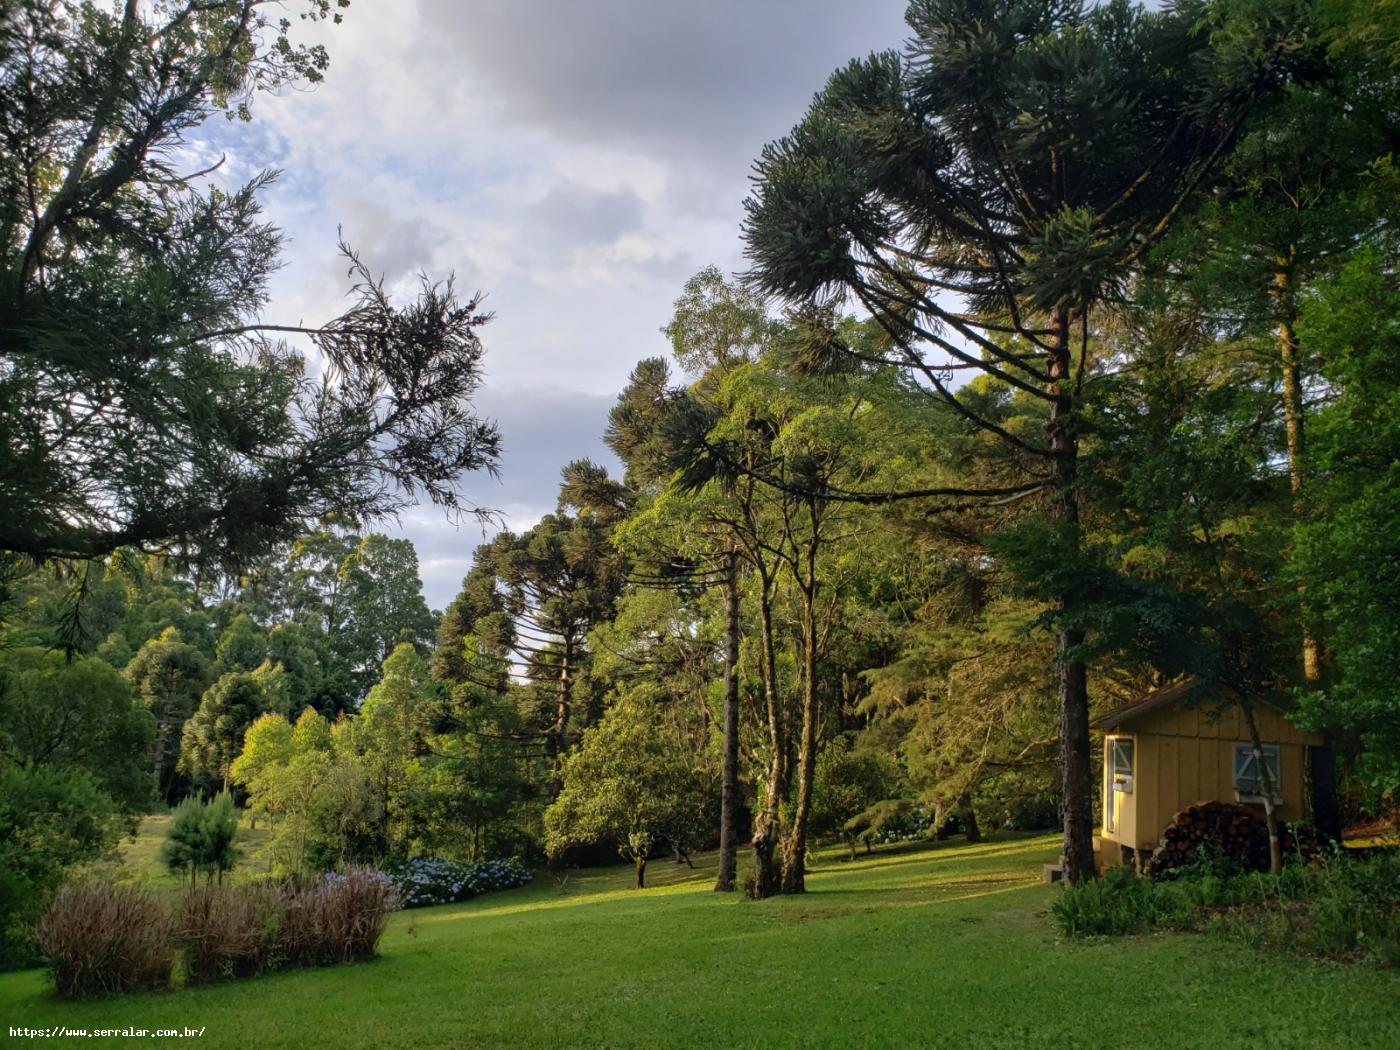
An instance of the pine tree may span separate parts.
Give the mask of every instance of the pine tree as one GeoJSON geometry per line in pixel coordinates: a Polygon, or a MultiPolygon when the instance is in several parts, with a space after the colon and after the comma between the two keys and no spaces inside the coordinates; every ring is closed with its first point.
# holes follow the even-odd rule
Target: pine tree
{"type": "Polygon", "coordinates": [[[262,319],[269,276],[278,266],[282,235],[260,214],[259,197],[276,175],[265,171],[232,191],[208,185],[209,171],[184,171],[173,159],[211,116],[248,117],[257,91],[320,81],[328,60],[324,46],[298,43],[292,28],[308,20],[339,19],[348,0],[302,0],[297,20],[265,0],[95,4],[73,0],[13,0],[0,23],[0,329],[0,503],[0,548],[37,560],[100,557],[124,546],[167,549],[210,565],[241,568],[332,512],[362,522],[426,498],[453,513],[471,510],[456,490],[461,474],[496,464],[499,435],[471,412],[483,351],[477,330],[488,320],[475,299],[460,301],[451,284],[425,281],[415,301],[399,306],[348,247],[342,246],[357,283],[351,310],[321,326],[279,325],[262,319]],[[309,382],[304,358],[282,341],[289,333],[308,336],[325,362],[324,381],[309,382]]]}
{"type": "MultiPolygon", "coordinates": [[[[1025,481],[1003,487],[923,493],[938,506],[1038,497],[1055,525],[1050,535],[1068,565],[1079,557],[1079,420],[1088,366],[1088,334],[1095,314],[1117,300],[1146,250],[1160,239],[1230,148],[1252,103],[1289,73],[1290,28],[1251,4],[1185,4],[1151,14],[1120,1],[1088,9],[1078,0],[916,0],[907,13],[913,36],[904,52],[875,54],[835,72],[798,128],[763,151],[744,229],[756,287],[816,311],[838,297],[852,297],[873,315],[889,336],[888,356],[976,429],[996,436],[1023,460],[1025,481]],[[953,380],[956,369],[977,371],[1044,407],[1045,435],[1011,431],[977,410],[953,380]]],[[[1066,874],[1075,883],[1093,876],[1090,756],[1084,646],[1087,628],[1075,591],[1067,586],[1056,600],[1066,874]]],[[[833,339],[818,349],[831,357],[843,348],[833,339]]]]}

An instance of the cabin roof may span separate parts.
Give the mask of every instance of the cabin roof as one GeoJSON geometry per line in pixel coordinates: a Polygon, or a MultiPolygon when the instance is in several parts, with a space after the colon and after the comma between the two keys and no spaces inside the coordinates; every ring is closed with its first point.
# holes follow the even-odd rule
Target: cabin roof
{"type": "MultiPolygon", "coordinates": [[[[1110,730],[1122,728],[1149,714],[1183,701],[1199,688],[1199,683],[1195,677],[1189,677],[1153,691],[1145,696],[1124,705],[1091,723],[1091,729],[1110,730]]],[[[1286,711],[1278,705],[1266,700],[1255,701],[1286,717],[1286,711]]]]}

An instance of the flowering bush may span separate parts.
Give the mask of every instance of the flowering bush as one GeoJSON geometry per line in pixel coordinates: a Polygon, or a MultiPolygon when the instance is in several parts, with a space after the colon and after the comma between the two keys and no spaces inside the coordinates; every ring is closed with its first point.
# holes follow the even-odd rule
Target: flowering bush
{"type": "Polygon", "coordinates": [[[515,859],[480,862],[458,862],[436,858],[417,858],[403,863],[385,865],[384,870],[394,887],[401,907],[409,908],[467,900],[482,893],[519,887],[531,882],[534,875],[515,859]]]}

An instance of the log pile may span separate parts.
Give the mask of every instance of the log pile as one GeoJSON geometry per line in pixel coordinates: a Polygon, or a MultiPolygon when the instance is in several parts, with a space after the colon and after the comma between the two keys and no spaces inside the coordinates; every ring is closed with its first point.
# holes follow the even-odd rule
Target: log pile
{"type": "MultiPolygon", "coordinates": [[[[1242,804],[1213,801],[1189,806],[1174,816],[1144,869],[1147,874],[1157,874],[1212,858],[1227,860],[1245,870],[1268,871],[1270,859],[1266,819],[1263,813],[1242,804]]],[[[1280,845],[1285,862],[1301,853],[1306,861],[1317,857],[1317,843],[1308,836],[1298,837],[1282,824],[1280,828],[1280,845]]]]}

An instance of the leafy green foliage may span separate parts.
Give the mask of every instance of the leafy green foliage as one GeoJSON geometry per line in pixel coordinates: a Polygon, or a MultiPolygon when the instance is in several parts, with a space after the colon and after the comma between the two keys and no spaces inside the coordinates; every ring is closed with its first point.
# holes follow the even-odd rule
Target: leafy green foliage
{"type": "Polygon", "coordinates": [[[240,614],[233,619],[220,637],[215,648],[215,671],[220,675],[232,672],[251,672],[265,661],[268,655],[268,643],[266,635],[247,614],[240,614]]]}
{"type": "Polygon", "coordinates": [[[767,346],[772,328],[761,298],[750,289],[727,281],[717,266],[709,265],[688,279],[674,306],[672,320],[661,330],[670,339],[673,352],[681,367],[695,377],[711,372],[722,373],[732,366],[754,358],[767,346]]]}
{"type": "Polygon", "coordinates": [[[578,747],[566,757],[562,769],[563,788],[545,814],[546,848],[554,856],[574,845],[608,844],[637,866],[639,889],[646,862],[652,851],[667,843],[690,844],[703,832],[703,800],[698,791],[698,780],[684,753],[668,738],[667,725],[657,705],[645,699],[623,698],[615,703],[596,727],[586,730],[578,747]]]}
{"type": "Polygon", "coordinates": [[[70,869],[108,854],[128,825],[110,796],[99,788],[91,775],[83,770],[48,766],[18,766],[0,763],[0,969],[32,961],[24,926],[36,918],[46,900],[70,869]]]}
{"type": "Polygon", "coordinates": [[[231,795],[225,791],[208,800],[191,796],[176,807],[160,856],[161,862],[170,872],[187,876],[192,886],[201,874],[209,884],[219,879],[237,863],[238,852],[234,844],[237,831],[237,812],[231,795]]]}
{"type": "Polygon", "coordinates": [[[96,657],[80,657],[69,663],[61,653],[26,648],[0,653],[0,753],[11,763],[87,771],[97,785],[129,813],[148,806],[154,794],[149,757],[155,732],[154,718],[134,696],[131,685],[107,663],[96,657]]]}
{"type": "Polygon", "coordinates": [[[816,837],[838,835],[848,843],[854,856],[855,843],[865,830],[857,819],[880,802],[900,795],[897,772],[891,760],[877,753],[853,750],[838,741],[828,744],[816,761],[811,810],[811,832],[816,837]]]}
{"type": "Polygon", "coordinates": [[[194,715],[183,725],[178,768],[203,788],[227,788],[230,782],[230,767],[242,748],[245,733],[256,718],[273,706],[264,687],[267,680],[246,672],[228,672],[217,679],[204,694],[194,715]]]}
{"type": "Polygon", "coordinates": [[[1291,573],[1304,587],[1308,614],[1334,654],[1335,672],[1326,688],[1307,696],[1307,711],[1315,723],[1347,734],[1360,746],[1362,770],[1378,793],[1400,789],[1400,709],[1396,705],[1395,683],[1400,672],[1400,421],[1400,344],[1392,325],[1377,324],[1375,318],[1393,317],[1400,304],[1392,266],[1380,254],[1368,252],[1358,256],[1308,304],[1299,329],[1327,360],[1326,372],[1338,395],[1312,422],[1308,463],[1317,490],[1311,513],[1299,526],[1291,573]]]}
{"type": "Polygon", "coordinates": [[[1070,937],[1134,934],[1169,929],[1207,929],[1267,949],[1345,960],[1366,959],[1380,965],[1393,965],[1400,956],[1400,910],[1396,903],[1400,880],[1400,857],[1392,850],[1377,850],[1368,855],[1348,856],[1344,850],[1316,864],[1293,863],[1276,875],[1256,872],[1221,874],[1208,865],[1176,872],[1170,882],[1144,878],[1123,867],[1111,870],[1101,882],[1062,889],[1051,904],[1051,916],[1062,933],[1070,937]]]}
{"type": "Polygon", "coordinates": [[[282,713],[263,713],[246,730],[241,751],[230,767],[230,778],[235,783],[248,788],[252,797],[257,798],[258,792],[255,786],[262,775],[271,769],[290,762],[295,752],[295,742],[293,726],[282,713]]]}
{"type": "Polygon", "coordinates": [[[208,662],[199,650],[185,643],[176,628],[171,627],[141,646],[122,672],[155,720],[155,735],[152,750],[152,771],[157,798],[168,798],[177,763],[179,742],[184,723],[195,710],[203,693],[210,684],[211,674],[208,662]]]}
{"type": "Polygon", "coordinates": [[[1072,937],[1142,933],[1161,928],[1178,928],[1189,924],[1192,917],[1184,895],[1177,886],[1139,877],[1129,867],[1111,869],[1103,880],[1063,888],[1053,901],[1050,910],[1053,921],[1063,934],[1072,937]]]}

